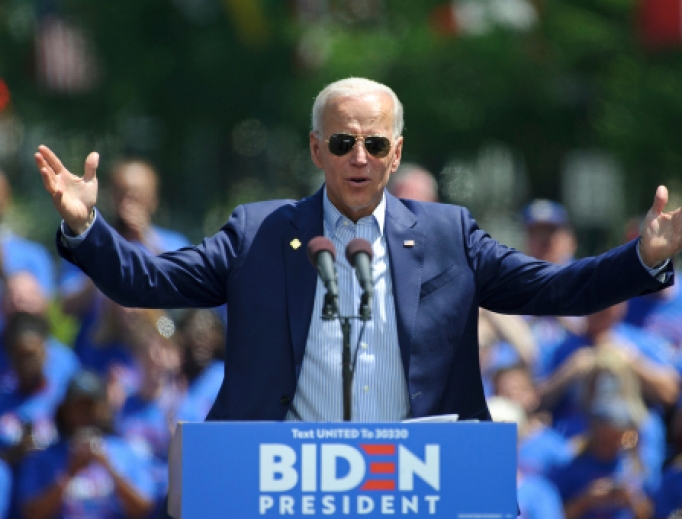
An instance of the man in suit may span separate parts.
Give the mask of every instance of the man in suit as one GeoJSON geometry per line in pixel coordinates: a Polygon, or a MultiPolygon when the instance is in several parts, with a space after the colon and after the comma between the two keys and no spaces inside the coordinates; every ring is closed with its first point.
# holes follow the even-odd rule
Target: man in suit
{"type": "MultiPolygon", "coordinates": [[[[668,259],[682,248],[682,210],[663,214],[668,191],[659,187],[639,241],[624,245],[599,257],[577,261],[564,267],[535,260],[496,242],[479,227],[466,209],[455,206],[396,199],[384,190],[391,174],[397,170],[402,156],[402,105],[389,87],[363,79],[347,79],[326,87],[315,100],[310,145],[312,161],[325,173],[325,187],[302,201],[268,201],[238,207],[224,227],[197,247],[151,257],[121,239],[96,211],[98,154],[92,152],[86,160],[84,177],[73,176],[47,147],[41,146],[35,156],[46,188],[64,221],[56,241],[61,255],[81,267],[104,293],[122,305],[148,307],[209,307],[227,303],[229,310],[224,384],[207,419],[232,420],[341,420],[340,330],[337,322],[321,322],[320,315],[324,290],[306,256],[306,245],[314,236],[327,235],[340,251],[351,238],[359,235],[371,241],[374,254],[372,269],[376,287],[372,318],[362,336],[355,325],[352,346],[357,344],[352,417],[358,420],[391,420],[457,412],[462,419],[489,419],[478,366],[477,323],[479,305],[497,312],[527,314],[570,314],[591,313],[639,294],[657,290],[672,283],[672,269],[668,259]]],[[[360,291],[349,266],[340,253],[337,257],[342,315],[356,314],[360,291]]]]}

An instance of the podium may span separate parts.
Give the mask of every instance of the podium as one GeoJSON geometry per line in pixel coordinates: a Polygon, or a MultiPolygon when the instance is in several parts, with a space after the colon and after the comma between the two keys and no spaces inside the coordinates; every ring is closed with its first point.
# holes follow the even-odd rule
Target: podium
{"type": "Polygon", "coordinates": [[[406,517],[511,519],[517,516],[516,483],[516,425],[509,423],[372,423],[207,422],[178,424],[170,449],[169,514],[176,519],[319,517],[406,517]]]}

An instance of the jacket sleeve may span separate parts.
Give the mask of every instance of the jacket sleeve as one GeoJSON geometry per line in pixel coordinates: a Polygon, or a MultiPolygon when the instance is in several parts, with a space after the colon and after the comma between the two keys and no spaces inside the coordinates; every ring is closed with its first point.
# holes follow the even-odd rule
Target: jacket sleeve
{"type": "Polygon", "coordinates": [[[69,248],[59,230],[56,239],[58,252],[64,259],[78,266],[107,297],[124,306],[146,308],[214,307],[225,303],[227,280],[234,265],[238,262],[243,243],[246,214],[245,208],[240,206],[218,233],[194,247],[188,247],[154,256],[125,240],[99,215],[84,241],[75,248],[69,248]]]}
{"type": "Polygon", "coordinates": [[[581,259],[562,266],[540,261],[499,243],[478,227],[476,222],[466,210],[462,220],[469,262],[474,273],[480,297],[480,305],[492,311],[533,315],[581,315],[593,313],[633,297],[660,290],[673,284],[674,278],[671,261],[668,265],[661,282],[651,275],[641,263],[636,251],[637,241],[633,241],[615,248],[599,256],[581,259]]]}

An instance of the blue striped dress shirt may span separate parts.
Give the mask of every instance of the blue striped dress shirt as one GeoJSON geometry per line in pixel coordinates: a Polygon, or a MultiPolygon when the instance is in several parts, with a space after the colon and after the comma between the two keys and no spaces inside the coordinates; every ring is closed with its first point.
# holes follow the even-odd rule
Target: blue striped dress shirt
{"type": "MultiPolygon", "coordinates": [[[[362,422],[385,421],[400,421],[410,416],[410,406],[398,341],[393,291],[387,246],[384,231],[386,201],[384,196],[372,215],[361,219],[356,224],[341,214],[328,198],[325,187],[323,207],[325,236],[332,241],[336,249],[336,265],[338,276],[340,314],[344,316],[356,316],[358,312],[362,291],[352,267],[345,258],[346,245],[354,238],[365,238],[373,247],[372,271],[375,291],[372,303],[372,319],[366,323],[360,338],[363,322],[355,319],[351,321],[351,360],[356,357],[352,393],[352,420],[362,422]]],[[[342,333],[339,321],[323,321],[321,317],[325,290],[323,283],[318,277],[313,313],[303,361],[295,395],[286,419],[292,421],[342,421],[343,415],[342,377],[341,373],[342,333]]]]}

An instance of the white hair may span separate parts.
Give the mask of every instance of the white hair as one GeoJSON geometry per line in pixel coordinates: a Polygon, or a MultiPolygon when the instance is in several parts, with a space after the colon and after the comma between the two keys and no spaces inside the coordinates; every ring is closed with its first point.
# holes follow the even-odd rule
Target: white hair
{"type": "Polygon", "coordinates": [[[363,78],[347,78],[327,85],[317,96],[314,102],[312,110],[312,131],[321,134],[322,132],[322,116],[327,105],[335,98],[347,96],[355,96],[380,93],[387,94],[392,98],[394,111],[393,124],[393,137],[396,138],[403,134],[404,122],[404,113],[402,104],[393,90],[387,86],[371,80],[363,78]]]}

